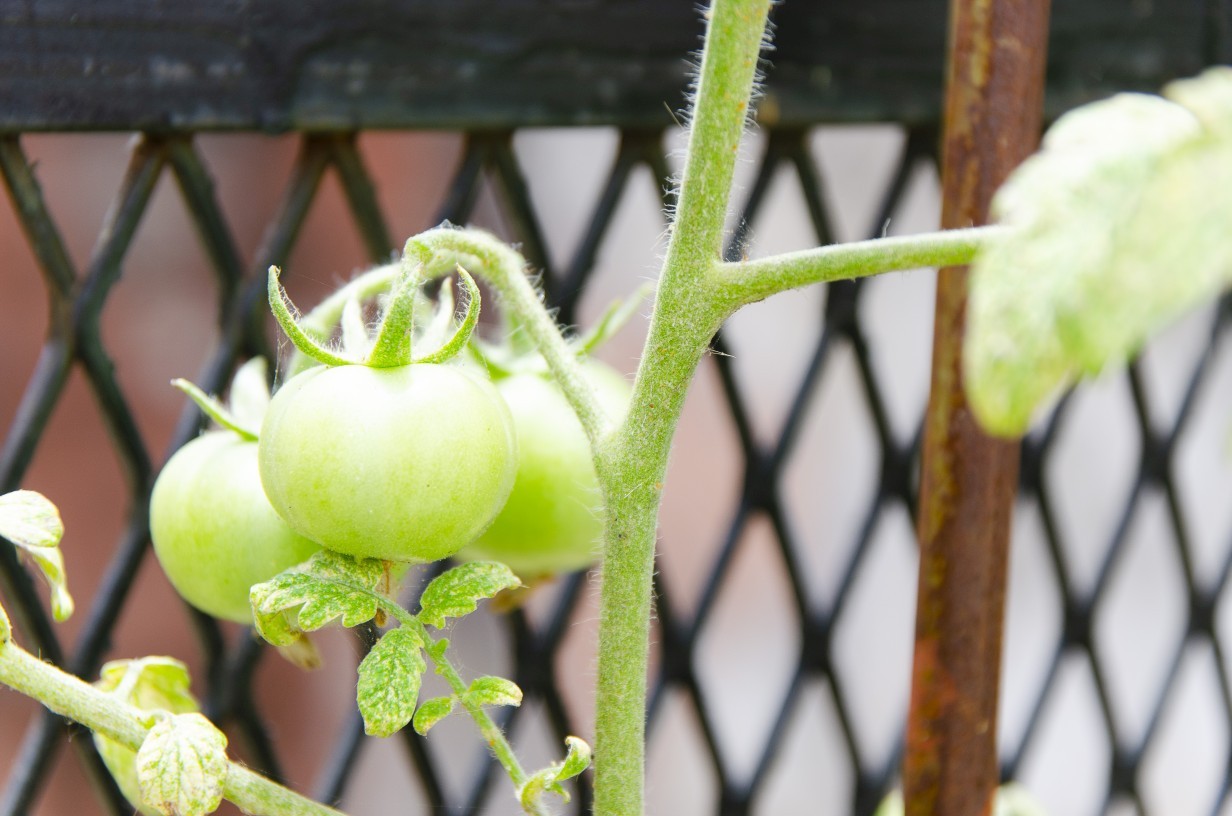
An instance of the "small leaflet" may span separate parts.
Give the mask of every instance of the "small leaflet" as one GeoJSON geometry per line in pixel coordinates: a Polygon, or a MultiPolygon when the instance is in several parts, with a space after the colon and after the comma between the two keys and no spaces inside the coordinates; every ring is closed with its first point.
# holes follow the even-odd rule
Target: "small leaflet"
{"type": "Polygon", "coordinates": [[[0,646],[8,642],[11,637],[11,625],[4,609],[0,604],[0,646]]]}
{"type": "Polygon", "coordinates": [[[46,580],[51,590],[51,605],[54,618],[58,621],[66,620],[74,612],[74,602],[67,588],[67,579],[63,557],[59,545],[64,533],[63,523],[55,505],[40,493],[27,490],[17,490],[0,496],[0,535],[11,542],[31,559],[46,580]]]}
{"type": "Polygon", "coordinates": [[[358,707],[365,724],[365,734],[386,737],[395,734],[411,721],[416,709],[421,682],[426,666],[421,650],[423,645],[418,634],[414,630],[400,626],[385,633],[360,664],[358,671],[357,697],[358,707]]]}
{"type": "Polygon", "coordinates": [[[486,676],[475,679],[469,686],[465,695],[467,701],[480,705],[511,706],[520,706],[523,698],[522,690],[513,682],[504,678],[492,676],[486,676]]]}
{"type": "Polygon", "coordinates": [[[1224,66],[1167,87],[1164,97],[1125,93],[1075,110],[1061,117],[1045,137],[1041,152],[1022,163],[998,192],[991,207],[997,220],[1013,229],[981,253],[972,268],[964,357],[966,392],[977,419],[991,433],[1012,437],[1024,433],[1038,407],[1076,380],[1128,360],[1151,335],[1194,305],[1215,295],[1232,277],[1232,250],[1225,225],[1232,219],[1232,70],[1224,66]]]}
{"type": "Polygon", "coordinates": [[[339,618],[344,626],[353,627],[373,619],[377,614],[380,592],[378,588],[385,578],[385,570],[380,560],[356,558],[324,550],[317,553],[307,562],[292,568],[263,583],[252,586],[250,597],[256,628],[263,638],[275,646],[286,646],[298,641],[301,632],[314,631],[339,618]]]}
{"type": "Polygon", "coordinates": [[[492,597],[501,591],[521,586],[520,580],[503,564],[495,562],[475,561],[455,567],[439,576],[428,585],[421,597],[421,610],[418,616],[422,622],[439,629],[444,627],[447,618],[458,618],[476,610],[478,601],[492,597]]]}
{"type": "Polygon", "coordinates": [[[422,736],[426,736],[433,726],[453,712],[456,702],[456,698],[452,696],[443,696],[429,699],[420,705],[413,718],[413,729],[422,736]]]}
{"type": "Polygon", "coordinates": [[[197,712],[163,717],[148,733],[136,757],[136,770],[142,801],[164,816],[204,816],[215,811],[221,802],[228,765],[225,749],[227,744],[226,737],[207,719],[197,712]]]}
{"type": "Polygon", "coordinates": [[[568,750],[565,760],[561,763],[556,763],[533,774],[518,793],[519,799],[526,812],[534,812],[536,804],[544,793],[553,793],[561,797],[567,804],[570,800],[570,795],[560,783],[580,775],[591,763],[592,751],[586,742],[577,737],[571,736],[565,739],[568,750]]]}

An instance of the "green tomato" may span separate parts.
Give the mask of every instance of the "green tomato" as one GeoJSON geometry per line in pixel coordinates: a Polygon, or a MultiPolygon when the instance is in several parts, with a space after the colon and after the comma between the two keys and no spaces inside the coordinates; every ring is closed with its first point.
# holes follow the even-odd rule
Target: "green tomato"
{"type": "MultiPolygon", "coordinates": [[[[513,414],[519,454],[516,479],[506,506],[483,536],[459,555],[466,560],[496,560],[506,564],[524,580],[582,569],[594,562],[599,554],[603,525],[601,500],[589,442],[581,424],[560,389],[545,375],[525,372],[499,381],[496,386],[513,414]]],[[[620,420],[625,415],[631,394],[630,385],[618,372],[599,362],[587,361],[583,372],[596,391],[600,404],[612,419],[620,420]]]]}
{"type": "Polygon", "coordinates": [[[509,411],[491,384],[452,366],[420,364],[394,368],[372,368],[360,365],[310,369],[291,379],[274,397],[260,433],[260,476],[270,502],[292,528],[332,550],[347,554],[393,561],[430,562],[452,555],[484,531],[502,507],[513,484],[516,447],[509,411]]]}
{"type": "Polygon", "coordinates": [[[190,442],[174,454],[157,478],[151,499],[150,525],[155,554],[173,586],[190,604],[212,616],[241,623],[251,623],[249,588],[303,561],[320,549],[318,545],[293,531],[272,509],[261,487],[257,463],[257,444],[229,431],[211,431],[190,442]]]}

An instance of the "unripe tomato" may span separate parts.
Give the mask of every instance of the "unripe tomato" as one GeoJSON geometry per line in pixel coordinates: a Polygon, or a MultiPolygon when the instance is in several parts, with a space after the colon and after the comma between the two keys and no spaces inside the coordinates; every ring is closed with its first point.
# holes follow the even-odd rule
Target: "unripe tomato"
{"type": "Polygon", "coordinates": [[[172,456],[158,477],[152,494],[150,513],[151,535],[156,555],[173,587],[192,605],[214,617],[250,624],[249,588],[305,560],[321,548],[292,530],[274,511],[262,491],[257,462],[257,444],[229,431],[211,431],[188,443],[172,456]]]}
{"type": "Polygon", "coordinates": [[[337,552],[394,561],[431,562],[452,555],[483,532],[502,507],[513,483],[516,447],[509,410],[491,385],[453,366],[417,364],[392,369],[355,365],[310,369],[291,379],[274,397],[259,435],[261,481],[272,505],[292,528],[337,552]]]}
{"type": "MultiPolygon", "coordinates": [[[[513,375],[497,382],[497,388],[513,415],[519,454],[515,484],[503,510],[485,533],[459,556],[469,560],[495,560],[505,563],[523,580],[586,568],[598,558],[603,530],[601,500],[589,442],[579,420],[558,387],[546,374],[526,373],[513,375]]],[[[583,371],[596,392],[602,408],[616,421],[624,417],[630,398],[631,386],[619,373],[602,363],[588,360],[583,371]]]]}

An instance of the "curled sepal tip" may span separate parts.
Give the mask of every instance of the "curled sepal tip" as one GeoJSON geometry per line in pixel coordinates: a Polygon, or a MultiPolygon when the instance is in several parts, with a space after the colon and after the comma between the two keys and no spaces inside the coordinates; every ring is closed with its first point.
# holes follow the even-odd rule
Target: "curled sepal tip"
{"type": "Polygon", "coordinates": [[[525,812],[532,813],[537,811],[539,802],[544,793],[553,793],[561,797],[567,803],[571,798],[561,783],[580,775],[591,763],[592,751],[586,742],[575,736],[568,736],[565,741],[567,746],[567,755],[563,762],[554,764],[533,774],[518,792],[519,799],[525,812]]]}
{"type": "Polygon", "coordinates": [[[359,361],[335,353],[303,330],[296,317],[296,310],[285,290],[279,282],[280,270],[277,266],[270,266],[268,273],[268,296],[271,309],[275,318],[291,343],[303,354],[325,365],[334,366],[353,364],[359,361]]]}
{"type": "Polygon", "coordinates": [[[427,666],[422,654],[423,642],[415,629],[400,627],[386,632],[358,666],[357,702],[368,735],[387,737],[399,731],[411,721],[416,709],[422,676],[427,666]]]}
{"type": "Polygon", "coordinates": [[[458,265],[456,270],[468,293],[468,299],[462,322],[452,336],[434,351],[413,361],[417,363],[442,363],[454,357],[467,346],[478,322],[481,305],[481,296],[480,291],[473,278],[462,266],[458,265]]]}
{"type": "Polygon", "coordinates": [[[477,602],[494,596],[501,591],[521,586],[521,582],[506,565],[496,562],[474,561],[454,567],[436,578],[426,587],[421,597],[421,610],[418,616],[423,623],[439,629],[444,627],[447,619],[465,616],[477,608],[477,602]]]}
{"type": "Polygon", "coordinates": [[[196,713],[161,716],[147,735],[136,755],[137,779],[143,803],[166,816],[204,816],[217,809],[222,799],[224,783],[228,772],[226,752],[227,738],[205,717],[196,713]]]}
{"type": "Polygon", "coordinates": [[[58,622],[69,618],[74,610],[74,602],[67,588],[67,579],[63,557],[59,544],[65,531],[57,506],[43,495],[30,490],[17,490],[0,496],[0,537],[7,539],[32,560],[51,588],[51,602],[53,615],[58,622]]]}

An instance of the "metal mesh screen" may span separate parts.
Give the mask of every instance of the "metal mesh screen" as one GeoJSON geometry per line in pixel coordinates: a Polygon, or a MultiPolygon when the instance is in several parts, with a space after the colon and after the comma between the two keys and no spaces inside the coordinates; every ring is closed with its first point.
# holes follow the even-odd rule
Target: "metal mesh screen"
{"type": "MultiPolygon", "coordinates": [[[[809,301],[784,415],[767,423],[756,418],[761,395],[736,325],[719,336],[701,377],[713,384],[724,432],[738,454],[728,498],[686,491],[682,500],[703,524],[665,526],[650,710],[652,802],[681,813],[814,813],[816,806],[869,815],[896,780],[908,677],[912,579],[878,586],[876,581],[915,570],[910,542],[920,425],[918,413],[899,421],[878,340],[894,330],[872,324],[869,291],[875,284],[833,284],[809,301]],[[841,463],[830,487],[801,487],[793,470],[833,454],[810,443],[810,429],[833,389],[854,390],[862,413],[848,425],[829,419],[832,440],[860,436],[872,454],[867,490],[844,491],[841,463]],[[851,496],[848,529],[824,535],[809,525],[813,488],[851,496]],[[882,630],[855,622],[898,616],[882,630]],[[769,624],[751,634],[739,621],[769,624]]],[[[1226,434],[1228,308],[1221,303],[1168,334],[1125,373],[1069,396],[1025,442],[1011,588],[1001,746],[1004,775],[1033,783],[1057,813],[1218,813],[1227,807],[1232,695],[1224,652],[1226,587],[1231,566],[1226,472],[1218,476],[1226,434]]],[[[117,334],[105,328],[104,314],[123,281],[130,249],[161,179],[172,178],[213,276],[211,300],[200,305],[216,322],[196,382],[216,392],[245,355],[273,352],[265,313],[263,269],[289,263],[325,179],[337,186],[370,261],[384,261],[404,236],[392,234],[376,188],[406,182],[369,163],[354,134],[304,136],[258,250],[244,258],[200,146],[191,134],[137,136],[87,264],[78,270],[57,219],[39,189],[38,174],[18,135],[0,136],[0,159],[15,225],[40,271],[49,306],[48,332],[26,383],[4,382],[15,399],[0,454],[0,491],[24,485],[59,405],[77,377],[87,385],[111,441],[127,500],[118,539],[70,529],[81,545],[107,550],[106,563],[80,607],[73,645],[50,623],[40,592],[7,547],[0,547],[0,591],[27,647],[89,679],[114,653],[112,642],[150,562],[146,502],[158,462],[201,427],[195,412],[184,410],[167,450],[153,444],[116,363],[117,334]]],[[[176,655],[194,660],[205,711],[227,728],[245,761],[327,800],[363,809],[367,787],[380,784],[407,797],[379,812],[512,813],[508,792],[469,731],[425,741],[410,731],[381,745],[363,735],[344,671],[331,677],[335,714],[308,712],[316,753],[288,762],[287,728],[254,689],[273,660],[256,639],[191,613],[195,642],[180,642],[176,655]]],[[[490,217],[538,269],[562,324],[576,324],[598,257],[612,251],[608,236],[632,181],[648,171],[656,191],[670,190],[671,163],[662,131],[625,129],[581,220],[580,238],[566,261],[550,250],[541,209],[508,130],[467,133],[447,182],[420,226],[490,217]]],[[[564,661],[594,615],[586,576],[576,574],[544,592],[529,609],[477,624],[477,643],[493,644],[529,701],[506,720],[518,743],[552,753],[565,735],[588,730],[586,669],[564,661]]],[[[128,813],[87,739],[56,717],[13,708],[0,730],[12,743],[0,810],[9,815],[56,807],[47,788],[77,772],[57,760],[69,751],[92,780],[97,811],[128,813]]],[[[769,191],[786,177],[813,233],[804,240],[826,243],[842,232],[810,128],[766,127],[753,160],[729,254],[757,250],[769,191]]],[[[864,234],[878,235],[912,195],[935,194],[912,181],[935,162],[936,131],[920,126],[904,131],[864,234]]],[[[584,813],[590,797],[583,781],[571,808],[584,813]]],[[[354,665],[343,637],[334,662],[354,665]]],[[[631,289],[642,269],[617,286],[631,289]]],[[[912,306],[927,315],[930,297],[912,306]]]]}

